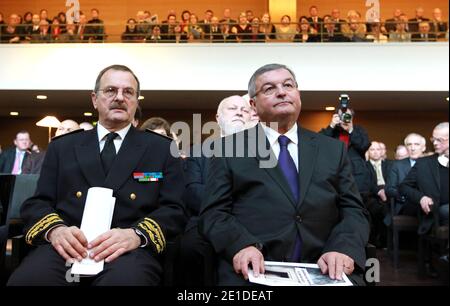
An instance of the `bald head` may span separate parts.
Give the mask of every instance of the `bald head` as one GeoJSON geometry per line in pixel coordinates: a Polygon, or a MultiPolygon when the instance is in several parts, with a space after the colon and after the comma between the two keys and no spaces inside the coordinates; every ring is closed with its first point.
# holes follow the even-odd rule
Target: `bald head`
{"type": "Polygon", "coordinates": [[[219,105],[217,110],[216,119],[221,129],[221,135],[226,136],[235,133],[244,129],[250,119],[250,110],[248,104],[244,98],[240,96],[236,95],[225,98],[221,101],[219,105]]]}
{"type": "Polygon", "coordinates": [[[433,144],[436,153],[440,155],[445,154],[448,158],[449,154],[449,122],[442,122],[435,127],[433,131],[431,140],[433,144]]]}
{"type": "Polygon", "coordinates": [[[62,121],[60,125],[57,129],[55,135],[55,136],[59,136],[76,130],[80,129],[78,123],[73,120],[68,119],[63,121],[62,121]]]}

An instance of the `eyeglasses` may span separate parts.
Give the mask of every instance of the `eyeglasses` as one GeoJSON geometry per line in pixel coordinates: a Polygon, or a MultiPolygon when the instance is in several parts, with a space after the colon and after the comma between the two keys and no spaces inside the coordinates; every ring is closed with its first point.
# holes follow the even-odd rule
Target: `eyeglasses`
{"type": "MultiPolygon", "coordinates": [[[[99,91],[103,92],[103,93],[107,98],[112,99],[116,97],[120,89],[120,88],[115,87],[111,86],[99,91]]],[[[122,89],[122,95],[127,99],[131,99],[135,97],[136,97],[136,91],[132,88],[128,87],[122,89]]]]}
{"type": "MultiPolygon", "coordinates": [[[[263,86],[260,90],[256,91],[255,95],[253,96],[257,96],[260,92],[261,93],[266,96],[270,96],[272,95],[279,90],[279,84],[272,84],[268,83],[263,86]]],[[[297,83],[292,80],[288,80],[281,84],[281,86],[284,91],[291,92],[297,89],[297,83]]]]}
{"type": "Polygon", "coordinates": [[[436,141],[438,143],[442,143],[448,140],[448,138],[437,138],[431,137],[430,140],[431,143],[434,143],[436,141]]]}

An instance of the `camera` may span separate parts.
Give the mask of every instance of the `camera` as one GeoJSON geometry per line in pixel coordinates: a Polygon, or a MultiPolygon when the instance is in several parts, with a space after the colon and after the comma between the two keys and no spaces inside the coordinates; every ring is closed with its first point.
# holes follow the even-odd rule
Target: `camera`
{"type": "Polygon", "coordinates": [[[350,123],[352,120],[352,115],[346,112],[349,106],[349,101],[350,99],[348,95],[346,94],[341,94],[339,97],[339,111],[340,109],[342,113],[340,115],[340,120],[345,123],[350,123]]]}

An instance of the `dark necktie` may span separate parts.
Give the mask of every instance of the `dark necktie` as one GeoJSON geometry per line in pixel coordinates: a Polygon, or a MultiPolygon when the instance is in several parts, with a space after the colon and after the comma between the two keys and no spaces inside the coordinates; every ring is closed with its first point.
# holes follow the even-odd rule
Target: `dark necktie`
{"type": "Polygon", "coordinates": [[[116,156],[116,151],[114,143],[114,139],[119,136],[117,133],[112,132],[106,135],[106,141],[103,149],[101,153],[101,159],[103,167],[104,170],[106,175],[107,175],[113,163],[116,156]]]}
{"type": "MultiPolygon", "coordinates": [[[[280,146],[280,152],[278,160],[279,165],[287,181],[294,196],[297,203],[299,199],[299,186],[298,175],[295,164],[288,150],[288,145],[290,140],[287,136],[281,135],[278,139],[280,146]]],[[[301,246],[302,242],[301,237],[297,235],[293,252],[291,259],[292,261],[297,262],[300,260],[301,250],[301,246]]]]}

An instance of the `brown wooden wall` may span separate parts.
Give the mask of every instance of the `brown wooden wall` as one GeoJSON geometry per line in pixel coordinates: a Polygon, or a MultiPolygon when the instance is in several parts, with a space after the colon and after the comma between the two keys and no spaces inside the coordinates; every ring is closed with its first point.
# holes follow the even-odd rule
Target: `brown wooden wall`
{"type": "MultiPolygon", "coordinates": [[[[439,122],[448,121],[448,114],[443,112],[357,112],[355,119],[355,123],[363,126],[368,131],[370,139],[385,142],[388,148],[389,157],[393,157],[394,151],[397,145],[402,143],[404,138],[408,133],[413,132],[419,133],[428,139],[434,126],[439,122]]],[[[24,129],[28,130],[31,134],[33,141],[44,148],[47,144],[48,129],[35,126],[35,122],[41,118],[1,118],[0,123],[0,145],[4,148],[12,145],[12,141],[18,131],[24,129]]],[[[327,126],[331,118],[331,114],[327,112],[308,112],[306,111],[301,113],[300,118],[301,125],[314,131],[318,131],[322,128],[327,126]]],[[[184,121],[192,126],[192,117],[193,111],[170,111],[159,110],[144,111],[144,120],[153,116],[162,116],[172,123],[176,121],[184,121]]],[[[214,120],[215,113],[211,111],[195,111],[194,113],[202,113],[202,123],[214,120]]],[[[79,122],[86,121],[85,118],[73,118],[79,122]]],[[[427,150],[432,150],[431,144],[427,142],[427,150]]],[[[59,118],[62,120],[68,118],[59,118]]]]}

